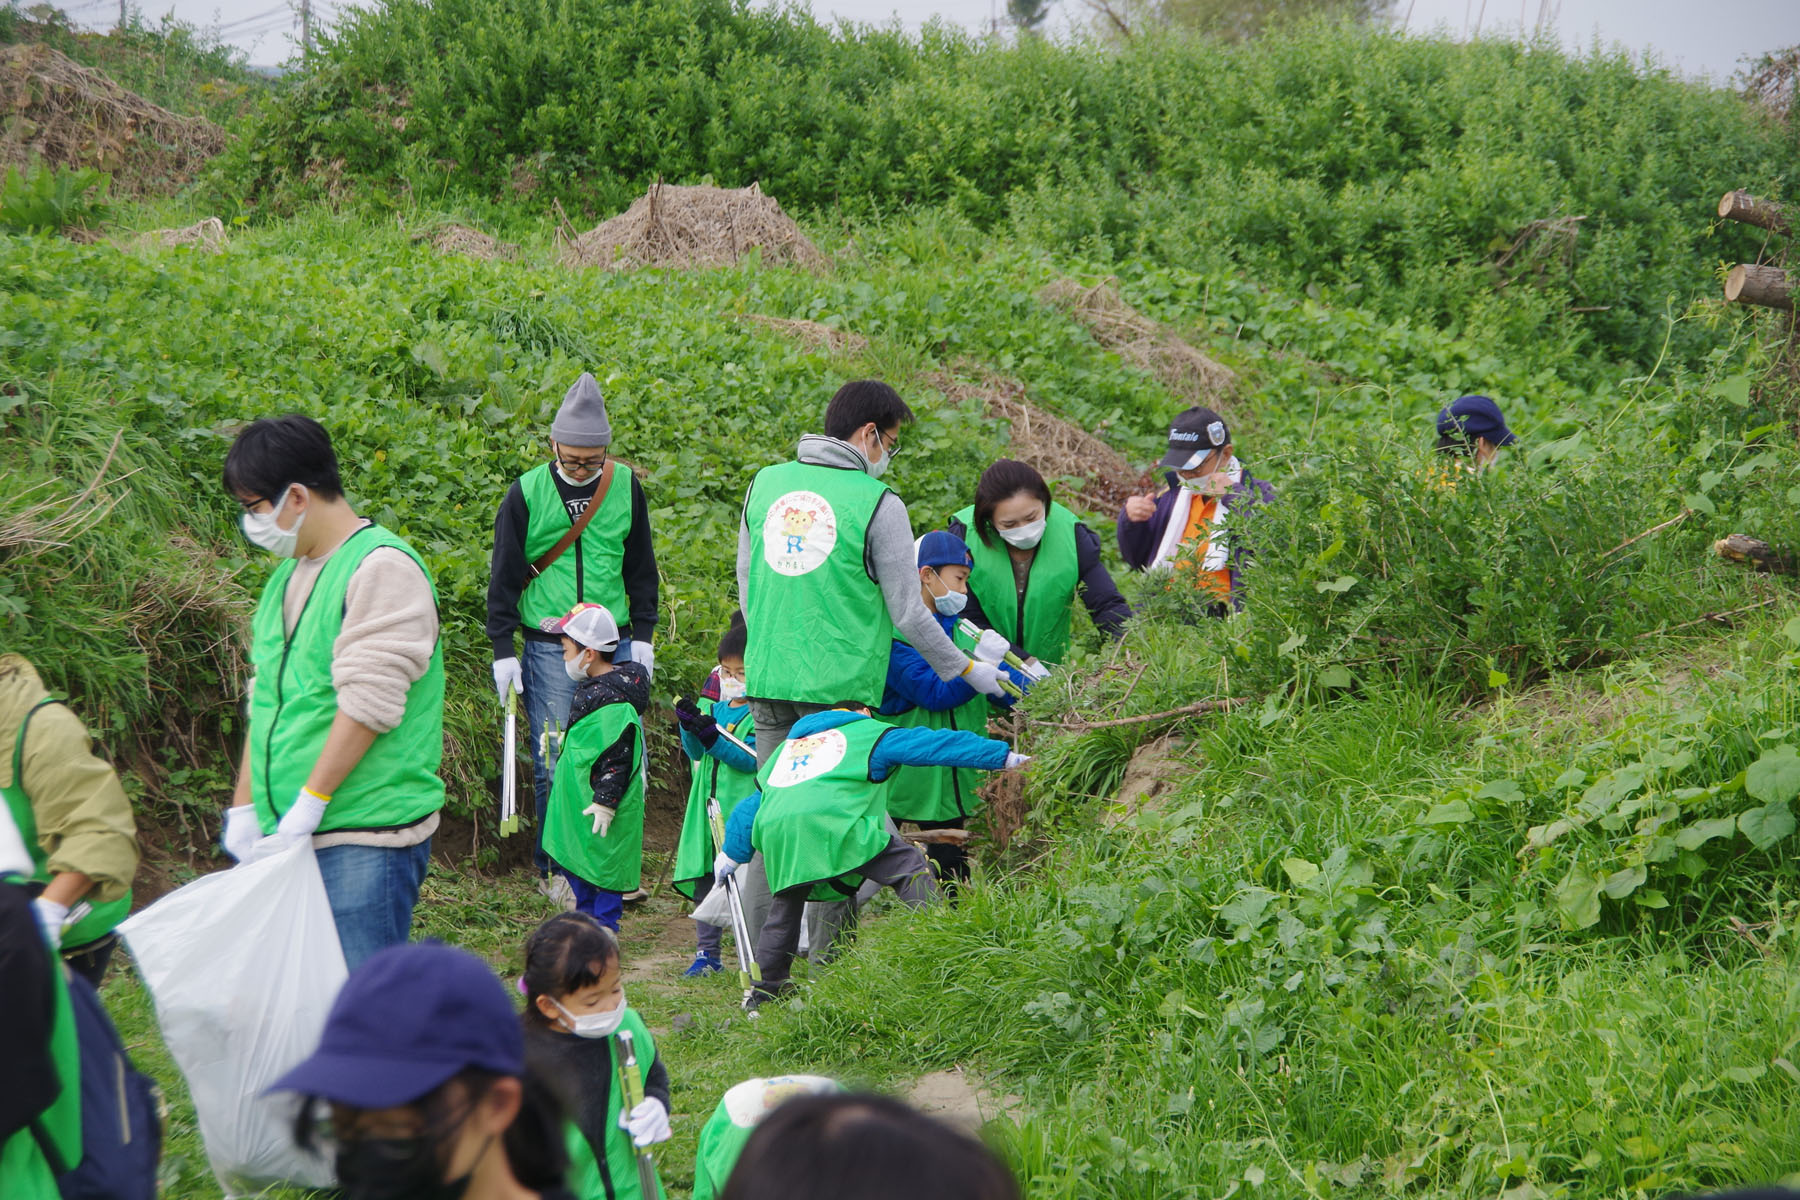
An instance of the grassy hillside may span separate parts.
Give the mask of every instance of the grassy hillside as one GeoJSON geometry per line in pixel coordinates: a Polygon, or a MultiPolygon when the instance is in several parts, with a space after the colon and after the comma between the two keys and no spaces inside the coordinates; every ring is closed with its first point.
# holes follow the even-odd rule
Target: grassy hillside
{"type": "MultiPolygon", "coordinates": [[[[1794,393],[1773,326],[1716,303],[1713,264],[1757,249],[1708,217],[1725,184],[1779,182],[1792,168],[1791,142],[1735,100],[1620,61],[1310,29],[1240,49],[1152,41],[1120,53],[827,34],[801,19],[719,7],[530,11],[463,1],[358,17],[312,72],[276,93],[201,194],[122,211],[120,232],[195,220],[222,196],[245,201],[222,255],[0,236],[0,646],[29,653],[90,717],[136,789],[151,838],[206,852],[227,787],[246,609],[269,565],[236,535],[217,469],[238,424],[271,411],[309,411],[337,437],[353,501],[422,550],[444,594],[452,809],[485,814],[497,740],[481,627],[489,522],[507,480],[538,460],[554,405],[579,370],[600,376],[623,456],[644,474],[664,586],[658,697],[695,686],[730,609],[737,509],[751,472],[786,455],[844,378],[891,378],[921,413],[890,476],[923,530],[961,506],[1009,431],[943,385],[996,373],[1022,381],[1031,400],[1147,466],[1181,397],[1039,296],[1054,280],[1115,278],[1126,300],[1239,373],[1227,408],[1244,461],[1277,485],[1242,616],[1198,622],[1183,593],[1132,584],[1142,616],[1118,646],[1094,639],[1026,706],[1027,820],[954,909],[882,915],[843,963],[754,1027],[733,1019],[730,981],[639,988],[677,1079],[676,1139],[664,1172],[680,1195],[693,1136],[725,1083],[764,1069],[822,1070],[881,1085],[959,1063],[1022,1103],[990,1129],[1036,1197],[1639,1196],[1779,1177],[1795,1169],[1795,796],[1800,795],[1792,586],[1718,562],[1708,543],[1738,529],[1782,540],[1800,491],[1794,393]],[[753,139],[835,267],[614,274],[560,268],[540,209],[552,194],[610,209],[660,171],[687,179],[747,160],[726,137],[753,139]],[[1468,390],[1496,396],[1523,438],[1495,472],[1448,489],[1429,451],[1436,408],[1468,390]],[[523,241],[516,262],[443,257],[412,235],[474,213],[523,241]],[[1551,242],[1494,265],[1532,218],[1585,215],[1571,268],[1551,242]],[[870,339],[866,349],[812,349],[747,315],[809,320],[870,339]],[[529,130],[533,187],[499,197],[529,156],[451,115],[529,130]],[[338,192],[314,203],[305,168],[342,158],[338,192]],[[1222,715],[1154,715],[1220,696],[1241,702],[1222,715]],[[1126,777],[1157,785],[1143,804],[1113,803],[1126,777]],[[427,52],[458,32],[467,55],[427,52]]],[[[480,881],[488,856],[438,868],[421,928],[473,944],[509,973],[540,902],[521,887],[480,881]]],[[[190,1116],[177,1105],[170,1187],[208,1194],[190,1116]]],[[[627,921],[632,956],[666,952],[681,915],[668,906],[627,921]]],[[[110,995],[149,1060],[162,1066],[141,992],[121,978],[110,995]]]]}

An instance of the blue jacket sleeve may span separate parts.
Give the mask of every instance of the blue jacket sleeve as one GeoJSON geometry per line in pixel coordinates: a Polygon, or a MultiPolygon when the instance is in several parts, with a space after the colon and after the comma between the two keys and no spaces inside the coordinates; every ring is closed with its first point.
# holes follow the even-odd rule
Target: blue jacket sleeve
{"type": "Polygon", "coordinates": [[[697,762],[706,756],[706,748],[684,728],[678,727],[681,747],[683,752],[690,761],[697,762]]]}
{"type": "MultiPolygon", "coordinates": [[[[961,677],[942,681],[914,647],[896,640],[892,644],[886,682],[887,691],[908,703],[895,707],[894,711],[903,711],[907,707],[916,707],[931,711],[948,711],[971,701],[978,694],[961,677]]],[[[884,698],[882,709],[886,713],[890,707],[892,696],[884,698]]]]}
{"type": "Polygon", "coordinates": [[[1006,742],[988,738],[969,731],[937,730],[922,728],[894,728],[880,738],[870,759],[870,776],[877,781],[885,779],[896,767],[904,765],[961,767],[984,770],[1003,769],[1010,748],[1006,742]]]}
{"type": "Polygon", "coordinates": [[[756,814],[760,807],[762,793],[756,792],[742,800],[734,807],[727,820],[724,853],[733,860],[740,863],[747,863],[753,856],[752,831],[756,814]]]}

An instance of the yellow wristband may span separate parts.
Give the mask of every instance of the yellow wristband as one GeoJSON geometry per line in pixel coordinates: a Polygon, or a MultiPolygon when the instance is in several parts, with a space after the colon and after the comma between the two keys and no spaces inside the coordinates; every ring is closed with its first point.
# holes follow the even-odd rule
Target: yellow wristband
{"type": "Polygon", "coordinates": [[[302,791],[307,794],[317,799],[322,803],[329,804],[332,798],[331,795],[325,794],[313,789],[309,786],[303,786],[302,791]]]}

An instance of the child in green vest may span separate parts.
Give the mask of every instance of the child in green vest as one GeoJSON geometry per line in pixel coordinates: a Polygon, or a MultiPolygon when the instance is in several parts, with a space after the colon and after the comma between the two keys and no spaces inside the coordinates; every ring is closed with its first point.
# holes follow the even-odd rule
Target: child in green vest
{"type": "Polygon", "coordinates": [[[645,781],[641,715],[649,702],[649,673],[641,663],[613,663],[621,636],[613,615],[601,605],[579,604],[565,616],[544,626],[561,637],[566,675],[577,683],[567,731],[563,736],[546,813],[543,847],[572,887],[578,909],[616,932],[625,895],[640,884],[645,781]]]}
{"type": "MultiPolygon", "coordinates": [[[[677,891],[697,903],[705,899],[713,885],[712,866],[721,847],[716,844],[708,814],[709,801],[717,801],[722,819],[727,818],[741,800],[756,790],[755,734],[745,691],[745,629],[735,622],[719,643],[717,676],[720,695],[707,714],[686,698],[676,700],[675,709],[681,728],[681,746],[693,765],[689,798],[678,845],[672,883],[677,891]]],[[[722,971],[720,926],[696,920],[697,950],[692,964],[682,973],[689,978],[722,971]]]]}
{"type": "Polygon", "coordinates": [[[668,1075],[642,1018],[628,1005],[622,984],[619,946],[612,933],[583,913],[562,913],[542,923],[529,939],[521,984],[527,999],[524,1022],[528,1062],[560,1087],[569,1121],[566,1138],[571,1163],[566,1182],[577,1200],[658,1200],[643,1194],[636,1163],[639,1150],[670,1139],[668,1075]],[[618,1032],[630,1031],[645,1098],[629,1110],[621,1099],[618,1032]]]}
{"type": "MultiPolygon", "coordinates": [[[[985,732],[991,699],[960,679],[942,680],[910,643],[897,635],[891,647],[885,693],[878,715],[893,726],[985,732]]],[[[967,653],[982,658],[1006,653],[1005,638],[985,630],[986,650],[960,631],[961,616],[967,602],[972,559],[968,546],[956,535],[937,529],[918,538],[916,552],[922,599],[941,628],[967,653]]],[[[934,828],[962,829],[979,801],[980,772],[960,768],[926,767],[907,772],[888,790],[888,811],[892,819],[934,828]]],[[[926,851],[946,889],[969,878],[968,853],[960,843],[929,844],[926,851]]],[[[997,668],[1023,692],[1034,680],[1003,663],[997,668]]],[[[994,705],[1011,706],[1014,697],[991,700],[994,705]]]]}
{"type": "Polygon", "coordinates": [[[852,899],[864,880],[892,888],[909,906],[922,907],[938,895],[929,864],[922,852],[888,829],[888,785],[901,766],[1015,769],[1029,761],[1002,742],[967,731],[896,728],[871,718],[867,705],[846,700],[833,708],[801,717],[758,774],[760,792],[739,803],[728,824],[725,847],[714,868],[719,883],[760,850],[773,900],[758,937],[756,960],[762,976],[744,1005],[752,1013],[767,999],[785,992],[800,933],[800,921],[807,899],[852,899]]]}
{"type": "Polygon", "coordinates": [[[697,1144],[692,1200],[717,1200],[752,1132],[770,1112],[786,1102],[803,1096],[837,1094],[844,1090],[835,1080],[814,1074],[747,1079],[727,1090],[702,1130],[697,1144]]]}

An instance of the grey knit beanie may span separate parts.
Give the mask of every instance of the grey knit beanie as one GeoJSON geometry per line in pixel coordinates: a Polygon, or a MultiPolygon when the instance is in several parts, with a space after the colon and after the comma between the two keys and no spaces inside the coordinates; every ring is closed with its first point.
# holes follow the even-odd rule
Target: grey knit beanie
{"type": "Polygon", "coordinates": [[[551,437],[557,443],[577,448],[604,447],[610,445],[612,434],[603,396],[593,374],[584,372],[567,392],[552,424],[551,437]]]}

